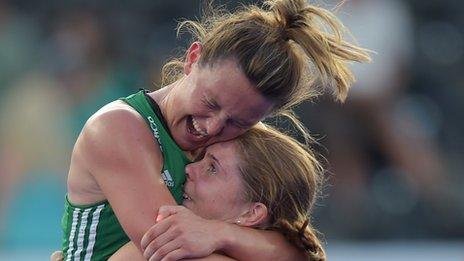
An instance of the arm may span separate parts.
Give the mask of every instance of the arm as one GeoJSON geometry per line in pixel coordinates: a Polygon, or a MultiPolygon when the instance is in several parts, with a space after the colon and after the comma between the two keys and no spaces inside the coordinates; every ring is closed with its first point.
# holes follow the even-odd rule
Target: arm
{"type": "Polygon", "coordinates": [[[90,118],[77,141],[74,153],[80,155],[87,171],[93,178],[104,195],[111,205],[125,232],[139,249],[139,243],[143,235],[155,222],[155,218],[159,207],[165,204],[172,205],[176,204],[170,193],[161,178],[162,158],[161,153],[152,134],[147,127],[143,119],[139,114],[125,106],[119,106],[99,112],[90,118]]]}
{"type": "MultiPolygon", "coordinates": [[[[132,242],[129,242],[121,248],[114,254],[109,258],[109,261],[124,261],[128,260],[135,261],[144,261],[146,260],[137,248],[132,242]]],[[[234,261],[235,259],[230,258],[226,256],[214,253],[206,257],[190,259],[183,259],[181,260],[196,261],[234,261]]],[[[54,260],[56,259],[52,259],[52,261],[54,260]]]]}
{"type": "Polygon", "coordinates": [[[281,234],[277,232],[254,229],[246,227],[242,227],[232,224],[223,223],[219,225],[224,226],[223,232],[218,238],[218,240],[223,243],[219,245],[221,250],[228,255],[239,260],[307,260],[306,256],[287,241],[281,234]],[[258,259],[254,258],[258,255],[258,259]]]}
{"type": "Polygon", "coordinates": [[[307,260],[305,254],[300,251],[286,240],[282,235],[276,232],[262,230],[239,226],[234,224],[213,220],[207,220],[195,215],[189,210],[181,206],[163,206],[160,210],[160,214],[164,218],[149,229],[142,239],[142,246],[144,250],[144,256],[153,260],[176,260],[189,257],[196,257],[205,256],[215,251],[219,251],[237,260],[307,260]],[[176,246],[182,246],[180,249],[176,246]]]}

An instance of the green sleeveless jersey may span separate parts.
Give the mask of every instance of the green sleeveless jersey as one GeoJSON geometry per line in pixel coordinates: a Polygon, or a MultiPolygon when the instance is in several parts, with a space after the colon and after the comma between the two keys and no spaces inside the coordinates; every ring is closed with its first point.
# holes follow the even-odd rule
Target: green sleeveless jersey
{"type": "MultiPolygon", "coordinates": [[[[76,205],[71,203],[66,196],[64,214],[62,220],[62,227],[64,234],[62,242],[62,251],[64,256],[64,260],[106,260],[120,248],[130,240],[123,230],[112,209],[108,201],[87,205],[76,205]]],[[[161,176],[178,204],[181,204],[183,199],[183,192],[182,188],[185,181],[185,165],[191,162],[188,159],[172,138],[156,103],[143,91],[143,90],[121,99],[135,109],[144,118],[159,146],[163,156],[163,166],[161,176]]]]}

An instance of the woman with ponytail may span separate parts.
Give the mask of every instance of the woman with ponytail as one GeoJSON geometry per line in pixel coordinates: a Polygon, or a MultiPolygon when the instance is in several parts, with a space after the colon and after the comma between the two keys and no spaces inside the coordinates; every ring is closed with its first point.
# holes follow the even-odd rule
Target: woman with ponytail
{"type": "MultiPolygon", "coordinates": [[[[63,234],[62,251],[66,259],[105,260],[130,240],[148,256],[154,246],[159,257],[167,255],[182,257],[193,255],[193,250],[181,245],[166,245],[160,250],[150,236],[142,237],[155,223],[154,217],[162,205],[182,204],[183,198],[182,187],[185,181],[184,167],[206,146],[233,139],[244,133],[258,122],[271,115],[288,115],[306,135],[306,131],[290,111],[293,106],[318,94],[322,87],[332,90],[338,100],[344,101],[353,78],[347,63],[369,61],[367,51],[341,39],[343,27],[329,11],[310,5],[304,0],[273,0],[264,2],[263,7],[247,6],[233,13],[214,11],[204,17],[202,22],[186,21],[180,23],[179,31],[188,30],[193,34],[192,43],[184,56],[167,63],[163,69],[164,88],[154,91],[142,91],[106,105],[89,118],[78,138],[73,149],[68,177],[68,190],[62,222],[63,234]]],[[[282,258],[292,259],[288,249],[276,233],[261,233],[254,230],[238,230],[229,226],[222,245],[225,254],[248,258],[259,252],[267,260],[282,258]],[[245,237],[249,240],[230,240],[245,237]]],[[[194,252],[199,255],[216,250],[218,246],[205,244],[208,248],[195,247],[194,252]]],[[[200,230],[208,229],[204,223],[188,220],[189,227],[200,230]]]]}
{"type": "MultiPolygon", "coordinates": [[[[184,207],[178,206],[161,206],[159,216],[163,217],[156,226],[162,227],[169,223],[169,218],[186,219],[198,218],[194,214],[209,220],[218,220],[245,227],[278,232],[284,236],[288,242],[300,251],[306,260],[317,261],[326,260],[325,252],[315,230],[310,223],[311,212],[321,187],[323,179],[323,169],[310,149],[292,138],[268,126],[262,124],[253,128],[234,140],[208,146],[202,159],[186,166],[187,180],[184,189],[184,207]]],[[[132,261],[143,258],[133,246],[129,245],[124,247],[113,256],[111,260],[124,260],[130,257],[132,261]]],[[[230,260],[225,257],[215,254],[205,260],[230,260]]],[[[163,235],[173,233],[171,228],[158,235],[158,240],[162,240],[163,235]]],[[[263,254],[259,254],[252,260],[263,260],[263,254]]],[[[144,256],[148,259],[152,256],[144,256]]]]}

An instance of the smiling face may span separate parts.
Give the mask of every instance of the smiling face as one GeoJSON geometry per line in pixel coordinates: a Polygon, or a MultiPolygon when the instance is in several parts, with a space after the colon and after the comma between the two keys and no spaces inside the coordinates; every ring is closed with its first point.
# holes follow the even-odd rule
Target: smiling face
{"type": "Polygon", "coordinates": [[[243,186],[239,169],[239,158],[236,150],[236,146],[233,141],[212,144],[206,150],[204,158],[197,162],[187,165],[186,169],[187,177],[187,181],[184,187],[184,206],[190,209],[196,214],[208,219],[212,219],[233,222],[250,208],[250,203],[244,200],[244,195],[243,186]]]}
{"type": "Polygon", "coordinates": [[[166,102],[161,107],[173,138],[183,150],[192,150],[218,142],[232,139],[243,133],[267,115],[271,111],[273,104],[259,93],[246,77],[234,60],[228,59],[222,60],[210,65],[201,66],[197,63],[201,49],[201,45],[191,45],[185,66],[185,77],[175,84],[167,96],[166,102]]]}

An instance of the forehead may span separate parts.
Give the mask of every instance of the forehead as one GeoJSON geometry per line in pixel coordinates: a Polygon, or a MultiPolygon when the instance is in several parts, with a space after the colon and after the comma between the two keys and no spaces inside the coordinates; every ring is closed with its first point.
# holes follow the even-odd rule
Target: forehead
{"type": "Polygon", "coordinates": [[[265,98],[249,80],[235,62],[231,59],[226,59],[213,64],[212,66],[205,66],[200,74],[198,78],[198,84],[203,87],[204,94],[219,104],[231,117],[238,118],[254,123],[262,119],[264,115],[268,113],[272,106],[272,102],[265,98]]]}
{"type": "Polygon", "coordinates": [[[239,171],[240,163],[240,157],[237,145],[232,141],[228,141],[226,142],[222,142],[216,143],[207,147],[206,152],[208,154],[210,154],[215,157],[221,166],[223,168],[229,173],[234,173],[239,171]]]}

